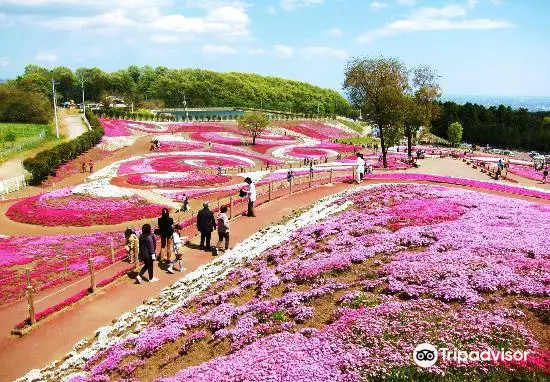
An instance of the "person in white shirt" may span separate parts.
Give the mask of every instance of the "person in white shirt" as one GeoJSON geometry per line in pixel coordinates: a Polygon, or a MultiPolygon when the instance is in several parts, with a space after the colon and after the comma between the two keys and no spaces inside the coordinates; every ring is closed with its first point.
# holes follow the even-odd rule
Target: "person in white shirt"
{"type": "Polygon", "coordinates": [[[255,217],[256,216],[254,212],[254,203],[256,200],[257,195],[256,194],[256,188],[250,177],[246,177],[248,178],[245,178],[244,182],[248,184],[248,186],[245,190],[245,191],[248,196],[248,209],[247,216],[251,217],[255,217]]]}
{"type": "Polygon", "coordinates": [[[185,271],[186,269],[183,265],[182,257],[183,255],[183,244],[189,239],[185,236],[181,237],[180,234],[182,230],[181,225],[177,224],[174,226],[173,239],[173,251],[175,255],[175,260],[171,262],[166,272],[173,274],[175,272],[175,268],[176,262],[179,266],[179,272],[185,271]]]}
{"type": "Polygon", "coordinates": [[[361,182],[365,169],[365,162],[361,153],[357,153],[356,168],[356,182],[359,183],[361,182]]]}

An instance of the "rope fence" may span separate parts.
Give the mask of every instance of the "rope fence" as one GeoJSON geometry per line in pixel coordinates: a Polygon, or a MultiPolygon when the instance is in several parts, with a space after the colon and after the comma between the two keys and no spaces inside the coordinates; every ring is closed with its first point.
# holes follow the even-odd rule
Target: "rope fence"
{"type": "MultiPolygon", "coordinates": [[[[24,288],[27,299],[29,316],[25,321],[32,327],[38,320],[38,314],[40,319],[46,317],[45,313],[41,315],[36,313],[35,306],[56,296],[77,285],[89,281],[89,287],[76,295],[69,297],[64,301],[74,302],[90,293],[95,293],[104,280],[97,282],[98,275],[106,272],[122,262],[131,263],[131,267],[120,272],[118,277],[131,271],[139,268],[139,246],[137,238],[131,247],[128,255],[125,250],[118,258],[114,243],[111,239],[110,248],[111,264],[97,269],[90,250],[88,254],[88,270],[84,276],[80,270],[69,271],[69,260],[67,256],[63,256],[63,274],[36,288],[33,285],[30,268],[25,268],[25,275],[16,275],[3,279],[2,281],[17,277],[25,280],[24,288]],[[75,274],[79,274],[80,278],[47,295],[35,300],[36,293],[47,289],[61,280],[66,279],[75,274]],[[75,300],[76,296],[80,297],[75,300]]],[[[353,178],[355,171],[354,166],[352,172],[348,169],[318,169],[314,172],[295,176],[289,180],[285,179],[278,179],[257,185],[257,198],[255,206],[261,205],[291,194],[335,182],[342,182],[353,178]]],[[[247,211],[248,203],[248,198],[235,196],[235,189],[217,198],[212,203],[212,212],[218,212],[222,206],[227,206],[229,210],[229,219],[233,220],[247,211]]],[[[182,221],[180,216],[177,223],[193,232],[197,211],[189,210],[182,221]]],[[[65,306],[62,302],[50,306],[41,312],[51,311],[49,315],[65,306]]],[[[116,280],[118,274],[111,277],[116,280]]]]}

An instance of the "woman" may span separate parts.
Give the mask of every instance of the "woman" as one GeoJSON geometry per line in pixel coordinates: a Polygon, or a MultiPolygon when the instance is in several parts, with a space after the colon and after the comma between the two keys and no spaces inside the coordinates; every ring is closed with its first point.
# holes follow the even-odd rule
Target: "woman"
{"type": "Polygon", "coordinates": [[[256,216],[254,210],[254,201],[255,203],[257,197],[255,185],[250,177],[246,177],[244,181],[244,182],[248,184],[248,186],[243,189],[247,195],[248,197],[248,205],[247,216],[250,217],[254,217],[256,216]]]}
{"type": "Polygon", "coordinates": [[[163,253],[166,253],[166,261],[170,263],[171,262],[173,241],[173,232],[174,232],[172,227],[174,223],[173,219],[169,216],[169,212],[167,208],[163,208],[161,217],[158,220],[159,233],[161,238],[161,247],[159,255],[159,261],[162,261],[163,257],[163,253]]]}
{"type": "Polygon", "coordinates": [[[223,242],[225,239],[225,244],[224,248],[226,252],[229,247],[230,234],[229,221],[227,216],[228,206],[222,206],[218,215],[217,219],[217,223],[218,237],[219,239],[216,245],[215,252],[214,250],[213,255],[218,255],[218,249],[220,249],[223,242]]]}
{"type": "Polygon", "coordinates": [[[142,277],[146,270],[148,273],[148,282],[154,282],[159,281],[159,279],[154,277],[153,273],[153,269],[154,259],[156,251],[156,241],[154,236],[151,231],[151,224],[144,224],[142,227],[142,233],[139,238],[139,252],[144,263],[143,267],[136,278],[136,280],[140,285],[144,279],[142,277]]]}
{"type": "Polygon", "coordinates": [[[358,152],[359,153],[356,153],[357,158],[356,161],[356,181],[359,185],[363,177],[365,169],[365,162],[362,154],[358,152]]]}

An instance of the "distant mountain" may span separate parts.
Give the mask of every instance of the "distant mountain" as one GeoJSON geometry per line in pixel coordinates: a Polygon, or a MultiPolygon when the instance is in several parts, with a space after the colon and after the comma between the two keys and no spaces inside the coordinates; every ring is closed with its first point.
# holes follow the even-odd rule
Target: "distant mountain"
{"type": "Polygon", "coordinates": [[[482,105],[486,107],[503,105],[512,107],[514,109],[525,108],[531,111],[550,111],[550,96],[526,96],[522,97],[502,96],[490,96],[468,95],[442,95],[442,101],[452,101],[458,104],[473,103],[482,105]]]}

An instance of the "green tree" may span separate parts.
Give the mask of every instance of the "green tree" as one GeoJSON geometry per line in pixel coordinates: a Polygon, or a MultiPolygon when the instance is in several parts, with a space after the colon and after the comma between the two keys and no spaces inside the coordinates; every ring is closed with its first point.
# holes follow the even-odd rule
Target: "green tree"
{"type": "Polygon", "coordinates": [[[251,112],[247,112],[239,119],[238,123],[239,127],[248,132],[252,134],[252,145],[255,145],[256,141],[256,137],[259,135],[269,126],[270,122],[268,115],[260,112],[253,111],[251,112]]]}
{"type": "Polygon", "coordinates": [[[449,141],[453,146],[461,142],[462,138],[463,128],[460,122],[454,122],[449,125],[447,132],[447,138],[449,141]]]}
{"type": "Polygon", "coordinates": [[[405,134],[407,138],[408,156],[412,158],[412,138],[422,126],[426,128],[430,126],[432,119],[437,115],[439,108],[435,101],[440,97],[441,93],[440,87],[437,81],[438,75],[434,70],[427,66],[418,66],[412,70],[412,75],[409,86],[407,90],[404,106],[404,120],[405,134]]]}
{"type": "Polygon", "coordinates": [[[402,62],[395,58],[356,58],[349,61],[345,69],[344,89],[353,105],[362,110],[363,116],[379,128],[384,167],[387,167],[387,151],[390,146],[397,143],[402,135],[402,130],[404,117],[405,93],[408,82],[408,78],[406,69],[402,62]]]}
{"type": "Polygon", "coordinates": [[[34,123],[43,124],[50,122],[52,114],[52,108],[49,100],[47,96],[43,94],[24,90],[10,84],[6,85],[0,85],[0,122],[34,123]]]}

